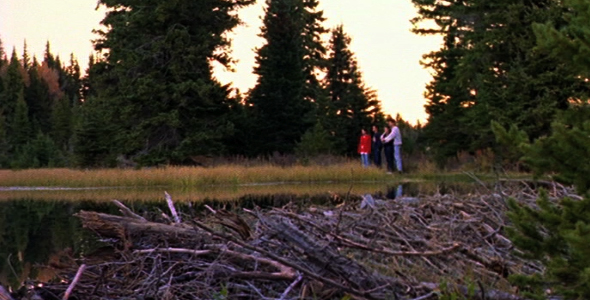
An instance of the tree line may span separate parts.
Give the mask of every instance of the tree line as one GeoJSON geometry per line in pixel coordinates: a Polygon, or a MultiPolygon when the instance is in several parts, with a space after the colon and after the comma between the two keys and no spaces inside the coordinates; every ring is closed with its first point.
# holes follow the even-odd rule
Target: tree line
{"type": "Polygon", "coordinates": [[[223,85],[213,76],[212,63],[218,63],[229,69],[233,61],[228,52],[231,42],[225,35],[239,24],[239,9],[256,2],[252,0],[228,1],[188,1],[98,1],[108,11],[101,23],[105,29],[95,31],[98,37],[93,43],[95,51],[84,76],[74,58],[67,67],[51,54],[48,44],[43,62],[31,61],[25,48],[21,58],[14,50],[9,60],[4,52],[0,53],[1,80],[0,167],[80,166],[85,167],[104,167],[116,165],[117,159],[131,160],[141,165],[184,164],[197,155],[222,156],[241,155],[249,157],[296,153],[303,156],[321,154],[350,155],[354,153],[360,129],[384,120],[377,94],[364,83],[355,55],[349,48],[351,40],[341,25],[329,30],[322,24],[325,20],[316,0],[267,0],[260,34],[267,42],[255,51],[256,65],[253,72],[259,76],[256,85],[243,95],[228,85],[223,85]]]}
{"type": "MultiPolygon", "coordinates": [[[[231,43],[226,34],[240,24],[239,9],[252,4],[253,0],[227,1],[98,1],[107,11],[94,44],[95,51],[83,77],[74,58],[65,64],[52,55],[48,44],[42,61],[28,57],[26,47],[22,55],[0,52],[0,168],[58,166],[106,167],[116,165],[118,159],[131,160],[141,165],[182,164],[197,156],[267,156],[279,153],[307,157],[319,154],[355,155],[360,128],[384,124],[378,94],[364,82],[358,62],[350,48],[351,39],[342,25],[328,30],[323,24],[325,20],[316,0],[267,0],[260,35],[266,43],[255,50],[256,64],[253,71],[258,77],[255,87],[244,93],[219,82],[213,74],[212,65],[217,63],[231,69],[233,60],[228,51],[231,43]]],[[[557,116],[586,94],[587,81],[556,55],[539,47],[533,24],[551,23],[559,28],[567,25],[569,8],[562,1],[550,0],[533,1],[515,0],[488,1],[480,0],[413,0],[418,15],[412,20],[415,34],[436,34],[444,37],[441,48],[424,55],[422,64],[433,72],[433,79],[426,87],[428,121],[425,126],[403,122],[406,153],[417,150],[426,152],[442,167],[459,153],[476,153],[481,150],[493,150],[499,160],[517,161],[496,138],[491,122],[496,121],[502,129],[513,125],[523,131],[529,141],[548,135],[557,116]]],[[[392,80],[403,75],[403,70],[392,70],[392,80]]]]}

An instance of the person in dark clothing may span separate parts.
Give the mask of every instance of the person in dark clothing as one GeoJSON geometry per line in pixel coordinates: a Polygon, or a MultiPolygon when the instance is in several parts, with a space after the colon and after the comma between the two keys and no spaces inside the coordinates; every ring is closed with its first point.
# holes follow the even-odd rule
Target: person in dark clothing
{"type": "Polygon", "coordinates": [[[372,128],[372,151],[373,161],[374,165],[380,168],[381,166],[381,147],[382,149],[381,134],[377,126],[373,125],[372,128]]]}
{"type": "Polygon", "coordinates": [[[383,140],[391,133],[391,129],[387,126],[384,127],[384,132],[381,137],[381,140],[383,144],[383,147],[387,164],[387,172],[388,174],[392,174],[394,166],[393,152],[394,150],[393,144],[393,140],[386,142],[383,140]]]}

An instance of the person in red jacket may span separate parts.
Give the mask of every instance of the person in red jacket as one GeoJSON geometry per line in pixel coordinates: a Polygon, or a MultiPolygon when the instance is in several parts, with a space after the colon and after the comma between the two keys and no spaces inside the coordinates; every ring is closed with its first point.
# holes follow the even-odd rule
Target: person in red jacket
{"type": "Polygon", "coordinates": [[[363,167],[368,167],[369,165],[369,161],[368,157],[370,152],[371,152],[371,137],[367,132],[365,129],[361,129],[361,135],[358,147],[358,152],[361,156],[361,160],[363,167]]]}

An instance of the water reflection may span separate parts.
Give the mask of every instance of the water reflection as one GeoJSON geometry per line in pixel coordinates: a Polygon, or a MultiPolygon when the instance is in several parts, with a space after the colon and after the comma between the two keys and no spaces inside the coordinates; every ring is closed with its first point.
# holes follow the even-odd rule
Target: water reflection
{"type": "MultiPolygon", "coordinates": [[[[45,281],[53,277],[52,268],[59,268],[60,264],[79,256],[88,254],[100,244],[92,234],[82,229],[77,218],[72,215],[81,210],[90,210],[118,214],[117,208],[106,200],[118,199],[140,214],[152,213],[158,210],[167,211],[163,196],[164,187],[145,190],[121,189],[38,191],[12,190],[0,192],[0,262],[0,284],[16,287],[21,286],[27,278],[33,277],[45,281]],[[36,267],[40,265],[49,267],[36,267]]],[[[289,202],[305,205],[312,203],[325,203],[334,194],[370,194],[383,199],[398,199],[436,193],[449,189],[448,185],[418,183],[397,183],[389,185],[368,183],[351,186],[350,184],[316,185],[236,187],[213,187],[208,190],[168,190],[177,203],[180,211],[186,213],[203,211],[202,206],[206,204],[214,206],[225,205],[229,207],[281,206],[289,202]]],[[[474,186],[470,184],[464,184],[469,187],[455,185],[455,190],[472,190],[474,186]]]]}

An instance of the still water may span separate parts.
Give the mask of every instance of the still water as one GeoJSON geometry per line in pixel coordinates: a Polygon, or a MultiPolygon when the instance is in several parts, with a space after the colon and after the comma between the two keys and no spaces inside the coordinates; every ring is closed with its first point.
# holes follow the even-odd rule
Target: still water
{"type": "Polygon", "coordinates": [[[45,281],[55,276],[53,270],[73,257],[83,255],[95,249],[98,243],[93,234],[82,229],[78,220],[72,215],[81,210],[88,210],[118,214],[118,209],[109,202],[114,199],[120,200],[136,212],[154,212],[158,210],[167,211],[164,195],[164,190],[170,194],[181,211],[185,213],[202,210],[205,203],[214,206],[222,205],[251,207],[256,205],[262,207],[280,206],[292,201],[323,204],[334,194],[371,194],[379,198],[392,200],[402,197],[416,197],[438,193],[469,193],[477,187],[473,184],[441,183],[389,183],[319,184],[275,184],[232,186],[213,186],[205,188],[172,190],[165,187],[154,187],[142,189],[124,188],[79,189],[39,188],[0,188],[0,285],[16,287],[23,285],[28,278],[34,278],[45,281]]]}

